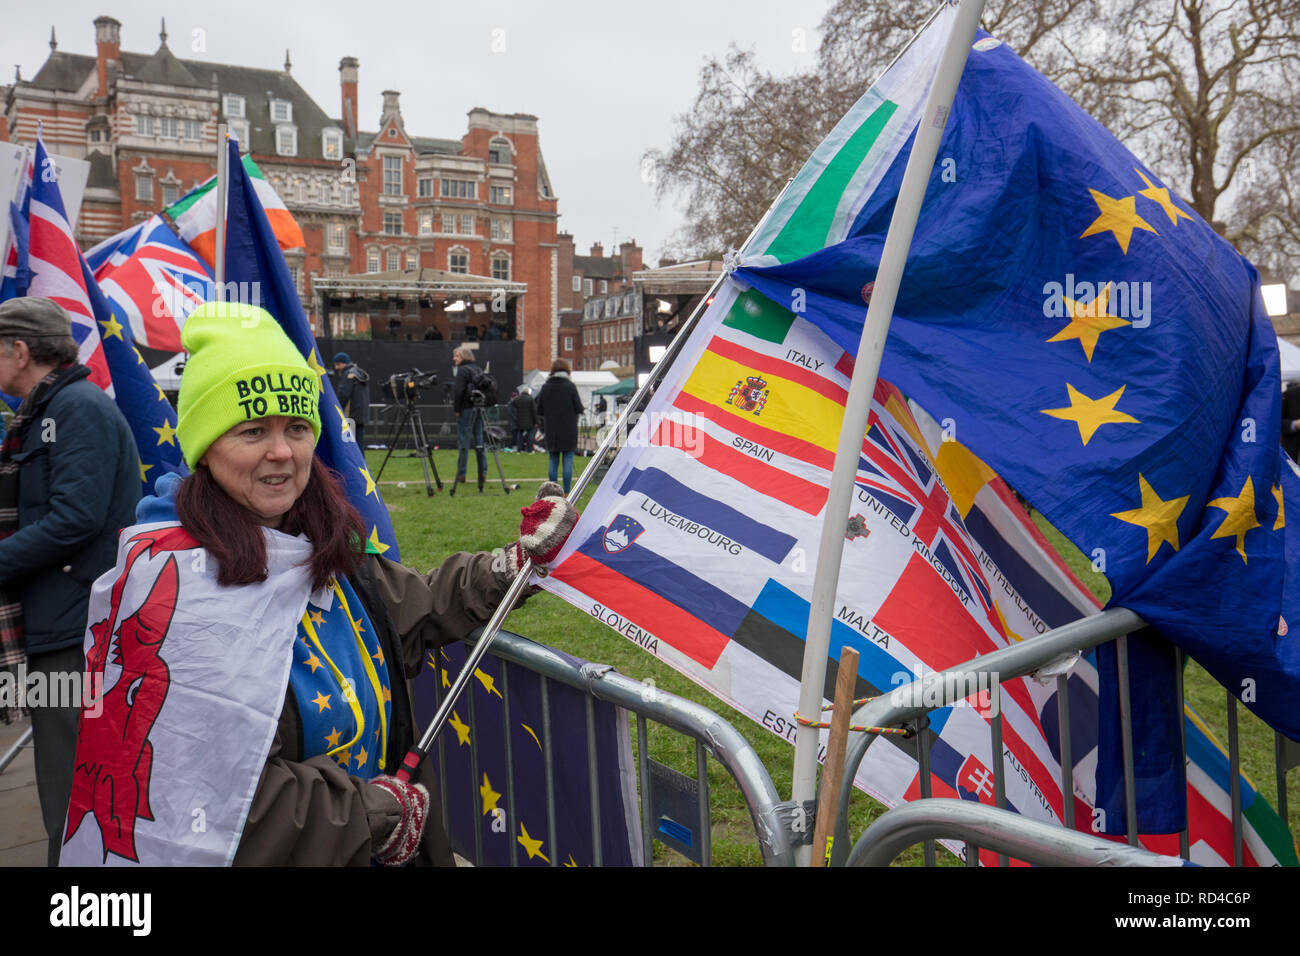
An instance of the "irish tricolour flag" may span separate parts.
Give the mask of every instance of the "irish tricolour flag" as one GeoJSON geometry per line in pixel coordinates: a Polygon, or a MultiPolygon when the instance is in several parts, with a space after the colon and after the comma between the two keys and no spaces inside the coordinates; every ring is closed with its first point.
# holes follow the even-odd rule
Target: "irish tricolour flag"
{"type": "MultiPolygon", "coordinates": [[[[213,176],[164,211],[174,223],[179,234],[211,266],[215,266],[216,223],[217,205],[215,186],[216,180],[213,176]]],[[[252,182],[281,249],[285,250],[305,246],[305,240],[296,221],[276,192],[250,157],[244,156],[241,161],[252,182]]]]}

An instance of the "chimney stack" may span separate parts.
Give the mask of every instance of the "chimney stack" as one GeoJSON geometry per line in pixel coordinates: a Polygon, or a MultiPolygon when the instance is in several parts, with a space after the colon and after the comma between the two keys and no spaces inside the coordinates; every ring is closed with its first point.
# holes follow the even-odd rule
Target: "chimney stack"
{"type": "Polygon", "coordinates": [[[342,121],[345,128],[345,133],[348,137],[355,138],[357,134],[357,90],[359,61],[354,57],[348,56],[341,59],[339,66],[341,90],[342,116],[342,121]]]}
{"type": "Polygon", "coordinates": [[[599,258],[603,258],[604,255],[603,250],[603,245],[599,242],[594,242],[591,247],[590,256],[599,258]]]}
{"type": "Polygon", "coordinates": [[[107,97],[110,66],[118,63],[120,55],[120,22],[110,16],[101,16],[95,20],[97,56],[97,97],[107,97]]]}
{"type": "Polygon", "coordinates": [[[404,128],[399,104],[400,92],[392,90],[386,90],[382,92],[383,98],[383,108],[379,124],[381,129],[391,120],[400,128],[404,128]]]}

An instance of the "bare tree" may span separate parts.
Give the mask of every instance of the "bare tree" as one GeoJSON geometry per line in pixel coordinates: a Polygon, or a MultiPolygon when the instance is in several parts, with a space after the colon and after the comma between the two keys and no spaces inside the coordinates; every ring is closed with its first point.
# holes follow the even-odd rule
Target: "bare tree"
{"type": "MultiPolygon", "coordinates": [[[[1044,0],[1034,3],[991,0],[986,7],[982,26],[1008,44],[1103,123],[1208,222],[1221,223],[1225,236],[1260,265],[1280,276],[1295,275],[1300,258],[1300,189],[1289,176],[1300,156],[1300,3],[1295,0],[1044,0]]],[[[692,110],[678,118],[678,133],[668,151],[648,153],[659,175],[658,195],[685,192],[690,204],[680,244],[693,251],[716,251],[739,241],[818,142],[934,10],[928,0],[839,0],[823,18],[818,70],[779,79],[759,70],[752,55],[735,51],[722,63],[712,62],[702,71],[700,91],[692,110]]]]}

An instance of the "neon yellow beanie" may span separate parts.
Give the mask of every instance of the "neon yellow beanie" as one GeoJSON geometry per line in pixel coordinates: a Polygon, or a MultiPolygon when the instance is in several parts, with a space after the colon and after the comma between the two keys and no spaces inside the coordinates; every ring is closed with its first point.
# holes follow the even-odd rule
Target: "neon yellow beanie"
{"type": "Polygon", "coordinates": [[[189,315],[182,330],[182,345],[191,354],[183,370],[179,393],[177,433],[187,465],[192,469],[213,442],[231,428],[244,421],[278,415],[308,420],[318,440],[321,427],[319,409],[320,384],[318,377],[275,319],[262,308],[234,302],[209,302],[189,315]]]}

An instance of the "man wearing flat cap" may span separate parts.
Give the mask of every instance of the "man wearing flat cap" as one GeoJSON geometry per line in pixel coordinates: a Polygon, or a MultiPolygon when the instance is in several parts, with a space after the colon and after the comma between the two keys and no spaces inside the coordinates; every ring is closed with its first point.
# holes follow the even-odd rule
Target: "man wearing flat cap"
{"type": "Polygon", "coordinates": [[[49,840],[48,863],[56,865],[71,789],[80,700],[54,699],[53,688],[80,687],[85,666],[83,644],[92,582],[115,564],[118,530],[133,524],[141,487],[140,464],[132,431],[111,397],[89,380],[90,370],[77,362],[78,352],[67,311],[49,299],[23,296],[0,304],[0,391],[22,398],[0,450],[0,644],[0,667],[15,665],[14,652],[19,632],[25,645],[28,687],[34,687],[43,673],[46,699],[27,699],[31,714],[38,795],[49,840]]]}

